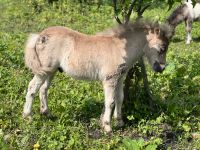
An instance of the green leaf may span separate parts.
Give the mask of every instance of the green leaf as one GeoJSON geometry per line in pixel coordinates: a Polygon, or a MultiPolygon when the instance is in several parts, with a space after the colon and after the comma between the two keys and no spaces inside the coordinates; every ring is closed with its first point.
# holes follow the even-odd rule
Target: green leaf
{"type": "Polygon", "coordinates": [[[184,123],[182,126],[184,130],[184,131],[189,132],[191,130],[191,126],[190,128],[189,123],[184,123]]]}
{"type": "Polygon", "coordinates": [[[138,146],[142,149],[145,144],[145,142],[143,138],[140,138],[137,142],[138,146]]]}
{"type": "Polygon", "coordinates": [[[132,140],[127,138],[126,139],[122,139],[124,140],[122,141],[124,145],[127,150],[140,150],[140,146],[138,144],[136,140],[132,140]]]}
{"type": "Polygon", "coordinates": [[[196,0],[192,0],[192,2],[193,8],[196,4],[196,0]]]}
{"type": "Polygon", "coordinates": [[[131,116],[127,116],[127,119],[130,121],[135,119],[133,115],[129,115],[131,116]]]}
{"type": "Polygon", "coordinates": [[[164,71],[165,74],[172,74],[175,70],[176,68],[174,63],[170,63],[170,65],[169,63],[164,71]]]}
{"type": "Polygon", "coordinates": [[[152,145],[148,145],[145,149],[146,150],[156,150],[157,146],[156,144],[150,144],[152,145]]]}

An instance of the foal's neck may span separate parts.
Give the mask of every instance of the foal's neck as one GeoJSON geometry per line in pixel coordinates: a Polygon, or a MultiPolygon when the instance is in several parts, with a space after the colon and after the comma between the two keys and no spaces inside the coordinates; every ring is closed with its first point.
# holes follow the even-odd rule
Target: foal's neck
{"type": "Polygon", "coordinates": [[[126,43],[127,59],[127,63],[131,65],[135,63],[138,60],[144,55],[144,51],[143,51],[145,47],[147,44],[147,42],[145,34],[143,31],[139,32],[140,31],[135,31],[137,32],[134,32],[128,35],[126,38],[127,43],[126,43]]]}

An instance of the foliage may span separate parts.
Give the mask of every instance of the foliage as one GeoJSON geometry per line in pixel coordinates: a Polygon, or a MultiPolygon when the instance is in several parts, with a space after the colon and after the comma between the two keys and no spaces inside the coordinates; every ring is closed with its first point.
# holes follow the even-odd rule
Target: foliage
{"type": "Polygon", "coordinates": [[[156,150],[157,146],[157,143],[160,144],[160,142],[156,142],[156,140],[150,143],[148,142],[144,142],[146,141],[142,138],[138,139],[139,140],[134,140],[128,139],[125,138],[124,140],[123,138],[123,142],[127,150],[156,150]]]}
{"type": "MultiPolygon", "coordinates": [[[[77,81],[62,74],[57,74],[53,82],[49,92],[49,106],[54,116],[51,120],[39,115],[39,99],[37,96],[34,102],[33,113],[33,120],[29,122],[23,120],[21,115],[27,87],[33,75],[24,67],[23,56],[23,47],[29,32],[40,32],[44,27],[55,25],[64,25],[79,31],[90,34],[101,31],[113,25],[115,20],[113,18],[113,9],[109,3],[99,6],[98,3],[77,3],[69,0],[53,2],[50,6],[46,1],[40,0],[36,0],[37,6],[30,0],[15,1],[9,0],[0,0],[0,7],[2,11],[0,15],[1,24],[0,25],[0,131],[0,149],[106,149],[120,149],[120,150],[136,148],[141,149],[198,149],[200,142],[198,136],[200,133],[200,122],[199,118],[200,112],[199,106],[200,72],[199,48],[200,44],[200,32],[199,23],[195,23],[193,27],[193,41],[191,45],[185,45],[185,32],[183,24],[179,26],[169,48],[168,59],[169,64],[163,74],[156,74],[149,70],[148,74],[152,91],[156,99],[154,103],[154,111],[150,108],[142,89],[143,85],[139,83],[140,87],[136,93],[130,93],[132,100],[127,110],[123,110],[126,124],[123,130],[115,127],[112,135],[105,135],[101,130],[99,126],[99,118],[103,105],[103,93],[101,85],[97,82],[91,82],[77,81]]],[[[167,5],[161,5],[160,7],[152,8],[144,12],[144,17],[150,18],[162,22],[170,13],[167,5]]]]}

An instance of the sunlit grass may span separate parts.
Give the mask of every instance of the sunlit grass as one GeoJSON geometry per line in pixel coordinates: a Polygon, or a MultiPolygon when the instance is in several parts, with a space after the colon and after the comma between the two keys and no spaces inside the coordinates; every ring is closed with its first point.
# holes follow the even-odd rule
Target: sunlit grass
{"type": "MultiPolygon", "coordinates": [[[[52,113],[55,117],[52,119],[45,118],[39,114],[39,100],[38,95],[35,99],[33,107],[33,118],[32,122],[22,120],[22,110],[28,84],[32,77],[31,72],[26,69],[24,65],[23,53],[24,45],[29,32],[38,32],[47,26],[58,25],[64,25],[79,31],[90,34],[101,31],[115,24],[111,6],[102,6],[98,9],[97,6],[83,6],[82,10],[80,6],[73,3],[63,4],[62,10],[54,6],[48,6],[41,4],[42,12],[36,14],[29,1],[20,2],[7,0],[7,4],[0,0],[0,7],[4,9],[0,15],[0,107],[0,148],[11,149],[127,149],[127,143],[132,144],[136,142],[146,140],[142,143],[144,148],[146,145],[155,146],[159,149],[170,147],[173,149],[198,149],[200,142],[199,138],[193,138],[193,134],[200,135],[200,118],[199,120],[200,111],[199,107],[200,103],[200,84],[200,58],[200,27],[198,22],[193,25],[193,41],[190,46],[185,44],[185,31],[183,23],[177,28],[176,33],[169,47],[168,58],[168,67],[163,74],[154,74],[148,67],[148,74],[151,90],[155,97],[155,109],[151,111],[141,85],[137,94],[133,93],[132,102],[128,107],[123,108],[126,124],[123,130],[114,126],[114,131],[112,136],[106,135],[101,131],[99,124],[99,119],[103,106],[103,92],[101,84],[98,82],[77,81],[63,74],[57,73],[49,91],[49,106],[52,113]],[[83,11],[82,16],[79,11],[83,11]],[[129,140],[134,139],[134,141],[129,140]]],[[[149,17],[163,21],[170,12],[162,8],[154,8],[144,13],[145,17],[149,17]]]]}

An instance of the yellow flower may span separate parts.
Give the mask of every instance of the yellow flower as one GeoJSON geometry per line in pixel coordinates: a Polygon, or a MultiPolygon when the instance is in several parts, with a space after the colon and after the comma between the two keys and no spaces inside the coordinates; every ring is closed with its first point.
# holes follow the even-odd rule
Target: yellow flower
{"type": "Polygon", "coordinates": [[[38,140],[36,144],[34,144],[33,148],[34,146],[34,150],[39,150],[39,146],[40,147],[38,140]]]}

